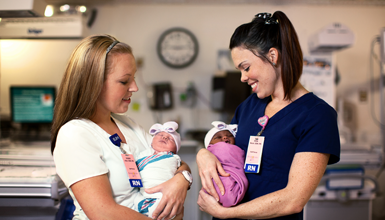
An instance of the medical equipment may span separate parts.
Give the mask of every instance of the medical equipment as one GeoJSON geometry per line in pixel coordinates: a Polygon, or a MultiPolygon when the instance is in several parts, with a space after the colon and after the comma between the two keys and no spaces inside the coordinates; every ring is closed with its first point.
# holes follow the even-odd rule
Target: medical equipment
{"type": "Polygon", "coordinates": [[[334,23],[325,27],[316,33],[310,36],[308,43],[310,52],[313,53],[330,53],[334,51],[349,47],[354,43],[355,37],[353,32],[346,26],[342,24],[338,23],[334,23]]]}
{"type": "Polygon", "coordinates": [[[249,85],[240,81],[241,76],[241,72],[237,71],[227,71],[223,72],[219,71],[212,77],[211,106],[211,110],[218,111],[222,113],[228,113],[232,115],[235,111],[239,104],[245,100],[251,93],[251,89],[249,85]]]}
{"type": "MultiPolygon", "coordinates": [[[[372,200],[374,199],[377,188],[376,182],[370,182],[374,179],[369,180],[365,180],[365,187],[360,189],[352,189],[328,190],[322,183],[318,186],[305,208],[304,213],[304,220],[339,220],[343,219],[356,220],[372,220],[372,200]]],[[[367,176],[349,176],[353,178],[363,179],[367,176]]]]}
{"type": "Polygon", "coordinates": [[[381,59],[382,63],[384,63],[385,65],[385,28],[382,28],[381,33],[380,40],[381,38],[380,42],[381,46],[380,51],[381,55],[381,59]]]}
{"type": "Polygon", "coordinates": [[[380,97],[380,111],[381,117],[380,115],[381,120],[382,140],[383,147],[385,153],[385,117],[384,98],[384,94],[385,74],[384,70],[385,62],[385,28],[382,28],[380,36],[380,52],[381,56],[380,73],[380,78],[379,83],[380,83],[379,87],[380,97]]]}
{"type": "Polygon", "coordinates": [[[173,95],[172,86],[170,82],[164,82],[160,83],[157,83],[152,85],[150,91],[148,91],[147,95],[149,103],[151,109],[156,110],[164,110],[173,108],[173,95]]]}
{"type": "Polygon", "coordinates": [[[311,197],[304,210],[304,220],[325,220],[323,219],[333,220],[347,219],[352,220],[372,220],[372,203],[379,189],[377,180],[373,177],[364,174],[365,168],[379,168],[382,164],[383,160],[382,147],[378,146],[363,145],[350,143],[341,145],[341,158],[339,164],[328,166],[327,170],[320,183],[311,197]]]}
{"type": "Polygon", "coordinates": [[[52,220],[56,218],[56,214],[60,206],[61,199],[68,195],[68,191],[64,184],[57,174],[52,157],[49,146],[28,146],[15,144],[15,145],[0,148],[0,219],[43,219],[52,220]]]}
{"type": "MultiPolygon", "coordinates": [[[[371,115],[373,120],[380,128],[380,133],[382,137],[381,142],[383,149],[384,154],[385,152],[385,106],[384,102],[385,78],[384,68],[385,64],[385,28],[382,28],[380,32],[380,36],[376,36],[371,43],[370,62],[370,83],[371,91],[372,95],[370,97],[370,101],[371,115]],[[375,103],[376,103],[373,99],[374,94],[376,91],[376,87],[378,88],[379,98],[379,120],[377,117],[375,111],[375,103]],[[379,76],[377,80],[374,75],[373,64],[373,60],[377,60],[379,65],[379,76]],[[376,54],[374,51],[374,46],[376,43],[380,43],[380,58],[378,59],[376,54]],[[378,79],[378,87],[374,84],[378,79]]],[[[385,167],[385,161],[384,163],[376,175],[378,178],[383,171],[385,167]]]]}
{"type": "MultiPolygon", "coordinates": [[[[341,155],[339,163],[333,165],[329,165],[320,183],[304,208],[304,219],[307,220],[338,220],[342,219],[357,220],[372,220],[372,204],[378,193],[379,189],[376,177],[365,175],[365,169],[378,169],[382,167],[384,162],[384,144],[376,145],[357,143],[352,143],[351,132],[344,122],[344,111],[342,99],[338,103],[339,122],[339,127],[341,138],[341,155]]],[[[338,25],[334,24],[327,27],[309,38],[309,48],[313,57],[324,56],[328,56],[332,57],[332,52],[352,45],[354,41],[354,35],[348,28],[340,24],[338,25]]],[[[335,62],[331,58],[330,72],[335,69],[335,62]]],[[[384,122],[383,103],[381,105],[381,122],[384,122]]],[[[384,37],[385,30],[382,30],[382,37],[384,37]]],[[[334,85],[334,77],[327,80],[333,80],[334,85]]],[[[384,91],[383,90],[380,84],[380,91],[384,91]]],[[[384,98],[380,97],[382,103],[384,98]]],[[[380,72],[382,77],[383,70],[380,72]]],[[[315,73],[321,72],[313,71],[315,73]]]]}
{"type": "Polygon", "coordinates": [[[44,0],[36,0],[14,1],[7,1],[3,0],[1,1],[0,2],[0,17],[4,18],[13,17],[40,17],[44,16],[44,14],[47,4],[44,0]]]}

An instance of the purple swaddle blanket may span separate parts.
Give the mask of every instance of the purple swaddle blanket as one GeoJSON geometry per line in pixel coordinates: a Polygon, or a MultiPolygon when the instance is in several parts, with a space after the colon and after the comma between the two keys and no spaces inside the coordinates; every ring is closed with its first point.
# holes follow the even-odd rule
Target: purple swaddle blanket
{"type": "Polygon", "coordinates": [[[225,177],[219,176],[224,186],[225,190],[224,196],[223,194],[222,196],[218,187],[213,180],[214,186],[219,196],[219,202],[225,207],[230,207],[235,205],[239,203],[243,198],[247,189],[248,185],[248,181],[245,174],[244,170],[245,152],[236,145],[228,144],[224,142],[220,142],[212,145],[209,145],[207,149],[216,156],[221,163],[225,171],[231,175],[229,177],[225,177]]]}

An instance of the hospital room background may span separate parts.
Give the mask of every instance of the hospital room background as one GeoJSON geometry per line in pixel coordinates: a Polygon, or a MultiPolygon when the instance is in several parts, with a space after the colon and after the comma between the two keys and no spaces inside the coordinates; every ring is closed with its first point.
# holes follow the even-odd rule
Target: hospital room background
{"type": "MultiPolygon", "coordinates": [[[[384,162],[383,158],[385,126],[384,55],[385,1],[371,0],[315,1],[287,1],[283,0],[265,1],[172,0],[168,1],[113,0],[107,1],[68,1],[73,8],[76,2],[88,6],[85,14],[62,12],[62,16],[81,17],[83,23],[81,35],[73,38],[64,36],[33,39],[5,35],[6,30],[0,21],[1,122],[0,157],[0,219],[64,219],[57,214],[70,199],[48,196],[52,207],[36,208],[40,203],[27,204],[33,195],[12,194],[13,187],[2,173],[11,162],[5,156],[16,145],[29,149],[34,149],[33,141],[18,141],[16,133],[23,127],[18,123],[12,121],[11,114],[10,88],[14,86],[48,86],[58,88],[71,52],[84,36],[95,34],[108,33],[132,46],[138,69],[136,79],[139,89],[133,96],[127,113],[147,130],[156,122],[177,121],[183,141],[181,156],[192,168],[194,183],[185,202],[185,220],[211,219],[207,214],[200,212],[196,203],[200,186],[194,154],[203,146],[203,135],[211,126],[211,121],[218,120],[230,122],[234,107],[225,108],[231,98],[245,87],[236,80],[230,80],[237,85],[230,94],[225,84],[229,77],[240,78],[228,56],[228,46],[230,37],[236,27],[251,20],[259,12],[284,11],[296,29],[303,51],[306,64],[302,81],[308,89],[328,101],[338,112],[341,140],[344,156],[340,167],[332,168],[318,188],[305,209],[305,219],[385,219],[385,173],[382,169],[384,162]],[[181,68],[170,67],[161,60],[157,51],[157,45],[161,35],[170,29],[176,27],[186,29],[197,39],[198,51],[195,60],[188,66],[181,68]],[[331,47],[326,47],[317,52],[317,46],[322,47],[323,38],[335,44],[331,47]],[[329,32],[341,30],[341,35],[329,32]]],[[[40,131],[43,138],[35,143],[48,145],[49,127],[40,131]]],[[[47,0],[47,4],[65,4],[64,0],[47,0]]]]}

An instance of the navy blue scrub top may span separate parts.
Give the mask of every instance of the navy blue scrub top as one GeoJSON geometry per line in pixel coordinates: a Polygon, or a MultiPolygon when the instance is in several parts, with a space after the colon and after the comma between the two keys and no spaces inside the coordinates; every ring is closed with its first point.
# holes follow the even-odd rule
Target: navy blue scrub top
{"type": "MultiPolygon", "coordinates": [[[[340,153],[340,140],[337,123],[337,113],[332,107],[312,93],[307,93],[284,108],[271,117],[261,136],[265,137],[260,170],[258,174],[246,173],[249,183],[249,187],[242,202],[246,202],[269,193],[285,188],[288,182],[289,171],[294,155],[298,152],[317,152],[330,154],[329,165],[339,161],[340,153]]],[[[238,129],[235,141],[235,144],[245,151],[246,154],[250,136],[256,136],[262,127],[258,123],[258,119],[264,115],[265,109],[271,98],[259,99],[256,94],[252,94],[238,107],[230,124],[238,124],[238,129]]],[[[296,220],[303,219],[303,212],[291,215],[275,218],[282,220],[296,220]]]]}

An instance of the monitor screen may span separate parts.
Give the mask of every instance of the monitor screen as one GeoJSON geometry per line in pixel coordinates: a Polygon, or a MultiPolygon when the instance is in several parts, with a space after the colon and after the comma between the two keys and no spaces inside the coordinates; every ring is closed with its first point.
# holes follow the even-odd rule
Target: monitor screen
{"type": "Polygon", "coordinates": [[[55,102],[56,88],[53,86],[11,86],[10,89],[11,115],[12,122],[19,123],[51,123],[53,118],[54,102],[55,102]]]}

